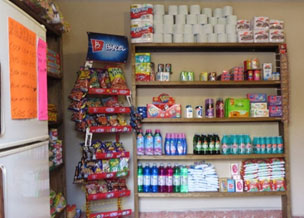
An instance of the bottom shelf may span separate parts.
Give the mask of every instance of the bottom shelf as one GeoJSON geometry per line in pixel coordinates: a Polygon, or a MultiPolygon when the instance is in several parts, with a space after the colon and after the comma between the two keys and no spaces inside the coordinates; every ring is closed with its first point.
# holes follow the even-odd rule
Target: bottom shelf
{"type": "Polygon", "coordinates": [[[127,210],[122,210],[106,212],[103,212],[91,214],[90,215],[88,218],[100,218],[98,217],[107,218],[114,218],[118,217],[127,216],[132,214],[132,210],[130,209],[125,209],[127,210]]]}
{"type": "Polygon", "coordinates": [[[286,191],[279,191],[277,192],[201,192],[181,193],[137,193],[137,196],[141,198],[184,198],[203,197],[237,197],[266,196],[281,196],[286,195],[286,191]]]}

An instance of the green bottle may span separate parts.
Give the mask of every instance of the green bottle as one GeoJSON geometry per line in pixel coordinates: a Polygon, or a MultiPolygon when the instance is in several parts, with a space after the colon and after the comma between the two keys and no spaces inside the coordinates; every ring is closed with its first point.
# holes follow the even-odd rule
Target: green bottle
{"type": "Polygon", "coordinates": [[[142,164],[139,163],[138,165],[137,174],[138,181],[137,184],[139,194],[141,192],[143,192],[143,169],[142,164]]]}
{"type": "Polygon", "coordinates": [[[181,191],[181,173],[180,168],[176,163],[174,167],[173,178],[173,192],[177,193],[181,191]]]}
{"type": "Polygon", "coordinates": [[[181,192],[186,193],[188,192],[188,170],[186,166],[182,166],[181,169],[181,192]]]}

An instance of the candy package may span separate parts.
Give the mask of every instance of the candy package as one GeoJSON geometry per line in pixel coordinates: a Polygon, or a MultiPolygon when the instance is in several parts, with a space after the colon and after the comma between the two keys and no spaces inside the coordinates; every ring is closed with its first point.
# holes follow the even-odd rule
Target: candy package
{"type": "Polygon", "coordinates": [[[77,79],[74,86],[74,89],[80,90],[86,92],[87,92],[89,87],[89,83],[88,79],[77,79]]]}
{"type": "Polygon", "coordinates": [[[81,122],[86,117],[86,113],[85,110],[81,110],[77,112],[73,112],[72,115],[72,119],[71,117],[72,121],[78,122],[81,122]]]}
{"type": "Polygon", "coordinates": [[[90,77],[90,71],[88,70],[81,70],[78,74],[78,80],[89,79],[90,77]]]}
{"type": "Polygon", "coordinates": [[[108,70],[111,83],[111,88],[116,89],[127,89],[126,80],[125,82],[125,77],[124,77],[122,69],[118,67],[109,67],[108,70]]]}
{"type": "Polygon", "coordinates": [[[118,122],[120,126],[124,126],[127,125],[125,118],[124,118],[120,113],[117,117],[118,122]]]}
{"type": "Polygon", "coordinates": [[[109,160],[102,160],[103,172],[110,172],[110,169],[109,160]]]}
{"type": "Polygon", "coordinates": [[[128,165],[129,158],[121,158],[119,164],[119,170],[121,171],[128,170],[129,166],[128,165]]]}
{"type": "Polygon", "coordinates": [[[75,111],[79,111],[85,108],[86,106],[86,98],[85,98],[80,101],[73,101],[75,100],[71,101],[71,102],[68,109],[75,111]]]}
{"type": "Polygon", "coordinates": [[[111,159],[109,160],[110,172],[117,172],[119,170],[119,166],[120,162],[119,159],[111,159]]]}
{"type": "Polygon", "coordinates": [[[85,99],[86,93],[82,92],[84,91],[73,89],[70,94],[69,97],[70,99],[76,101],[81,101],[84,97],[85,99]]]}
{"type": "Polygon", "coordinates": [[[98,70],[98,78],[100,86],[100,88],[111,88],[111,85],[108,71],[106,70],[100,70],[102,69],[98,70]]]}
{"type": "Polygon", "coordinates": [[[117,117],[117,115],[110,115],[112,116],[107,116],[107,119],[110,126],[118,126],[119,125],[117,117]]]}
{"type": "Polygon", "coordinates": [[[103,126],[107,126],[107,122],[108,124],[107,119],[105,115],[106,114],[98,114],[97,113],[96,118],[97,123],[98,123],[103,126]]]}
{"type": "Polygon", "coordinates": [[[101,99],[103,106],[108,107],[116,107],[120,106],[119,102],[118,101],[118,96],[107,96],[109,97],[102,98],[102,101],[101,99]]]}

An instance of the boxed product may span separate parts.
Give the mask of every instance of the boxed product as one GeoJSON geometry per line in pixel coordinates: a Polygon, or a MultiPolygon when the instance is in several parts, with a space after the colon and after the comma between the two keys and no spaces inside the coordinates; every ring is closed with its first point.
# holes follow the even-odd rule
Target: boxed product
{"type": "Polygon", "coordinates": [[[135,75],[136,75],[135,77],[136,81],[150,81],[151,71],[151,63],[135,63],[135,75]]]}
{"type": "Polygon", "coordinates": [[[240,173],[240,171],[239,164],[237,163],[232,163],[230,167],[230,171],[232,176],[237,175],[241,174],[240,173]]]}
{"type": "Polygon", "coordinates": [[[267,103],[251,103],[251,110],[267,110],[267,103]]]}
{"type": "Polygon", "coordinates": [[[228,178],[219,178],[219,182],[220,192],[227,192],[228,190],[228,178]]]}
{"type": "Polygon", "coordinates": [[[221,81],[229,81],[231,78],[231,76],[229,72],[227,71],[223,71],[221,75],[221,81]]]}
{"type": "Polygon", "coordinates": [[[263,63],[263,80],[272,80],[272,63],[263,63]]]}
{"type": "Polygon", "coordinates": [[[147,104],[147,117],[150,118],[180,118],[181,116],[181,105],[179,104],[175,104],[171,106],[166,109],[162,109],[157,106],[153,104],[147,104]]]}
{"type": "Polygon", "coordinates": [[[270,19],[269,26],[269,28],[270,30],[275,29],[280,30],[284,29],[284,21],[272,19],[270,19]]]}
{"type": "Polygon", "coordinates": [[[254,109],[250,111],[251,118],[252,117],[269,117],[269,110],[265,109],[267,110],[256,109],[254,109]]]}
{"type": "Polygon", "coordinates": [[[243,180],[239,179],[237,180],[235,180],[235,188],[236,192],[243,192],[243,188],[244,190],[243,185],[243,180]]]}
{"type": "Polygon", "coordinates": [[[170,73],[168,72],[157,72],[156,77],[156,81],[170,81],[170,73]]]}
{"type": "Polygon", "coordinates": [[[240,30],[242,31],[238,31],[238,42],[243,43],[247,43],[254,42],[253,31],[249,30],[240,30]]]}
{"type": "Polygon", "coordinates": [[[239,31],[246,30],[250,30],[250,21],[248,20],[238,20],[236,26],[236,30],[239,31]]]}
{"type": "Polygon", "coordinates": [[[255,16],[257,17],[253,17],[252,22],[252,28],[255,30],[264,30],[269,28],[269,17],[259,16],[255,16]]]}
{"type": "Polygon", "coordinates": [[[269,95],[271,96],[268,96],[268,103],[271,107],[272,105],[277,106],[282,105],[282,96],[273,95],[269,95]]]}
{"type": "Polygon", "coordinates": [[[269,42],[283,42],[285,41],[284,30],[278,30],[272,29],[274,30],[269,30],[269,42]]]}
{"type": "Polygon", "coordinates": [[[282,117],[283,112],[282,107],[283,106],[269,106],[269,116],[272,117],[282,117]]]}
{"type": "Polygon", "coordinates": [[[269,34],[267,29],[263,30],[254,30],[254,42],[256,43],[265,42],[269,42],[269,34]]]}
{"type": "Polygon", "coordinates": [[[151,22],[141,21],[139,22],[134,22],[131,26],[131,31],[130,36],[131,34],[131,42],[134,43],[153,42],[153,23],[151,22]]]}
{"type": "Polygon", "coordinates": [[[267,95],[263,93],[249,93],[248,95],[247,93],[247,98],[249,99],[251,103],[260,102],[266,102],[267,100],[267,95]]]}
{"type": "Polygon", "coordinates": [[[249,117],[250,107],[250,103],[249,99],[241,99],[233,98],[229,98],[225,100],[225,117],[249,117]]]}
{"type": "Polygon", "coordinates": [[[153,5],[151,4],[132,4],[130,7],[130,16],[131,20],[138,20],[145,21],[149,20],[153,21],[153,5]]]}
{"type": "Polygon", "coordinates": [[[151,61],[151,53],[136,53],[135,56],[135,63],[150,63],[151,61]]]}
{"type": "Polygon", "coordinates": [[[235,192],[235,181],[232,179],[228,179],[227,182],[227,187],[228,185],[227,191],[230,192],[235,192]]]}

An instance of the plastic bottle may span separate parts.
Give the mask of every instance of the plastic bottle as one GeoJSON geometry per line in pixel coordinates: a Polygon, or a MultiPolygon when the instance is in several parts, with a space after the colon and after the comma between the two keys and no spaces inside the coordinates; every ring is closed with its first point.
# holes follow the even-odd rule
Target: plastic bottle
{"type": "Polygon", "coordinates": [[[171,134],[170,147],[170,153],[171,155],[175,155],[177,154],[176,141],[176,134],[174,133],[171,134]]]}
{"type": "Polygon", "coordinates": [[[182,166],[181,169],[181,192],[186,193],[184,192],[188,192],[188,170],[186,166],[182,166]]]}
{"type": "Polygon", "coordinates": [[[164,193],[162,192],[166,192],[166,179],[165,168],[163,164],[160,164],[159,168],[158,169],[158,191],[164,193]]]}
{"type": "Polygon", "coordinates": [[[271,142],[272,140],[272,153],[274,154],[278,153],[277,138],[278,137],[272,137],[271,142]]]}
{"type": "Polygon", "coordinates": [[[215,154],[219,155],[221,150],[220,137],[217,135],[215,135],[215,154]]]}
{"type": "Polygon", "coordinates": [[[143,169],[142,164],[139,163],[138,166],[137,173],[138,183],[137,181],[138,190],[139,194],[141,192],[143,192],[143,169]]]}
{"type": "Polygon", "coordinates": [[[162,137],[159,129],[156,129],[155,132],[154,136],[154,140],[153,144],[154,148],[153,151],[154,155],[162,155],[162,137]]]}
{"type": "Polygon", "coordinates": [[[266,153],[268,154],[272,154],[272,146],[271,137],[266,137],[266,153]]]}
{"type": "Polygon", "coordinates": [[[255,153],[260,154],[261,154],[261,141],[259,137],[255,137],[254,139],[255,153]]]}
{"type": "Polygon", "coordinates": [[[170,155],[171,154],[170,149],[171,138],[171,134],[170,133],[166,133],[166,135],[164,145],[164,152],[166,155],[170,155]]]}
{"type": "Polygon", "coordinates": [[[144,155],[144,137],[143,132],[144,131],[140,130],[137,135],[136,139],[137,151],[137,155],[144,155]]]}
{"type": "Polygon", "coordinates": [[[209,140],[208,146],[208,150],[210,155],[211,155],[215,154],[215,139],[214,135],[208,135],[208,142],[209,140]]]}
{"type": "Polygon", "coordinates": [[[146,131],[144,144],[145,146],[145,155],[153,155],[153,136],[152,131],[153,130],[149,129],[147,130],[146,131]]]}
{"type": "Polygon", "coordinates": [[[266,139],[263,137],[261,137],[260,140],[261,150],[261,154],[265,154],[266,152],[266,139]]]}
{"type": "Polygon", "coordinates": [[[168,165],[166,169],[166,186],[167,192],[171,193],[172,191],[173,193],[173,169],[171,165],[172,164],[168,164],[168,165]]]}
{"type": "Polygon", "coordinates": [[[143,171],[143,179],[144,177],[143,186],[143,192],[150,192],[151,190],[151,169],[148,163],[147,163],[144,168],[143,171]]]}
{"type": "Polygon", "coordinates": [[[183,155],[186,155],[187,153],[187,142],[185,133],[182,133],[182,137],[183,149],[183,155]]]}
{"type": "Polygon", "coordinates": [[[284,151],[283,144],[283,140],[282,136],[278,136],[277,139],[277,153],[282,154],[284,151]]]}
{"type": "Polygon", "coordinates": [[[155,193],[158,192],[158,168],[156,164],[154,163],[151,170],[151,191],[155,193]]]}
{"type": "Polygon", "coordinates": [[[197,155],[200,155],[201,153],[201,147],[202,145],[201,138],[199,134],[195,134],[193,138],[193,153],[197,155]]]}
{"type": "Polygon", "coordinates": [[[176,136],[176,146],[177,150],[175,151],[177,151],[177,155],[183,155],[184,148],[183,146],[182,135],[181,133],[177,133],[176,136]]]}
{"type": "Polygon", "coordinates": [[[244,153],[248,154],[252,154],[253,152],[253,147],[251,143],[251,140],[249,135],[246,135],[245,138],[245,146],[246,152],[244,153]]]}
{"type": "Polygon", "coordinates": [[[228,141],[228,136],[226,135],[224,135],[222,139],[222,143],[221,141],[222,147],[222,154],[229,154],[230,152],[228,141]]]}
{"type": "Polygon", "coordinates": [[[239,154],[245,154],[246,152],[245,139],[245,135],[240,135],[239,137],[238,150],[239,154]]]}
{"type": "Polygon", "coordinates": [[[208,146],[208,140],[207,136],[203,135],[201,136],[202,144],[202,149],[201,154],[206,155],[208,154],[208,150],[209,146],[208,148],[209,144],[208,146]]]}
{"type": "Polygon", "coordinates": [[[238,145],[237,140],[238,142],[237,135],[232,135],[231,137],[232,151],[231,153],[234,154],[238,154],[238,145]]]}
{"type": "Polygon", "coordinates": [[[181,184],[180,168],[176,163],[173,170],[174,171],[173,174],[173,192],[177,193],[180,192],[181,184]]]}

